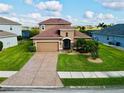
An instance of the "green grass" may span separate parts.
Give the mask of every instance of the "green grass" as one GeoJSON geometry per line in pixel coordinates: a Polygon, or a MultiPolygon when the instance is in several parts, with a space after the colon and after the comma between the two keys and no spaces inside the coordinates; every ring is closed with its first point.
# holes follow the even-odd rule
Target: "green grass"
{"type": "Polygon", "coordinates": [[[62,79],[62,84],[63,82],[64,86],[112,86],[117,85],[115,86],[120,85],[124,85],[124,78],[91,78],[93,79],[89,78],[85,79],[86,78],[82,79],[62,79]]]}
{"type": "Polygon", "coordinates": [[[0,78],[0,83],[1,83],[8,78],[0,78]]]}
{"type": "Polygon", "coordinates": [[[58,71],[117,71],[124,70],[124,51],[119,50],[114,48],[103,45],[100,45],[100,48],[99,53],[100,57],[103,61],[104,62],[100,64],[92,63],[87,61],[87,56],[81,55],[83,54],[72,55],[64,54],[60,54],[58,60],[58,65],[57,67],[58,71]]]}
{"type": "Polygon", "coordinates": [[[26,62],[30,59],[33,54],[34,53],[32,53],[28,51],[28,46],[33,42],[31,41],[21,41],[19,44],[19,45],[9,48],[6,49],[1,52],[0,53],[0,71],[17,71],[21,69],[19,68],[22,68],[26,62]]]}

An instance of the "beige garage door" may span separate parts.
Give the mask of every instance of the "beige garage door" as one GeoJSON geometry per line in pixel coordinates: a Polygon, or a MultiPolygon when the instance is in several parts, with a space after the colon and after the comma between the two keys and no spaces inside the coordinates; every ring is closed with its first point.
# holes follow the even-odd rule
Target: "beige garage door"
{"type": "Polygon", "coordinates": [[[58,51],[58,42],[40,42],[38,43],[37,44],[37,51],[40,52],[54,52],[58,51]]]}

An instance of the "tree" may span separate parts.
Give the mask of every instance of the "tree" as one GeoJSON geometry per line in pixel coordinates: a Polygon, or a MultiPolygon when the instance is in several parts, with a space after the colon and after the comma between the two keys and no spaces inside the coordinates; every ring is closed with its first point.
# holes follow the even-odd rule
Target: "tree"
{"type": "Polygon", "coordinates": [[[0,42],[0,52],[2,50],[3,46],[3,42],[1,40],[0,42]]]}
{"type": "Polygon", "coordinates": [[[32,28],[30,32],[30,37],[32,37],[38,34],[39,34],[40,30],[39,28],[32,28]]]}
{"type": "Polygon", "coordinates": [[[87,41],[86,43],[87,47],[86,47],[89,52],[91,53],[91,57],[94,59],[98,58],[99,56],[98,52],[99,46],[98,42],[94,41],[87,41]]]}
{"type": "Polygon", "coordinates": [[[84,26],[83,25],[81,30],[85,30],[87,28],[84,26]]]}
{"type": "Polygon", "coordinates": [[[97,27],[105,28],[109,26],[104,23],[99,23],[97,27]]]}

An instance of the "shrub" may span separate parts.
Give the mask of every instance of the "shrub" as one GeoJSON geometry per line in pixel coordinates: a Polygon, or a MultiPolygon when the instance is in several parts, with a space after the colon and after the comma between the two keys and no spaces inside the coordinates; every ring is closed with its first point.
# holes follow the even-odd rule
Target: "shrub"
{"type": "Polygon", "coordinates": [[[120,42],[116,42],[116,46],[120,46],[122,44],[120,42]]]}
{"type": "Polygon", "coordinates": [[[84,39],[80,38],[78,39],[77,40],[76,44],[77,50],[81,50],[82,48],[86,43],[86,41],[84,39]]]}
{"type": "Polygon", "coordinates": [[[32,37],[38,34],[39,34],[39,28],[32,28],[30,32],[30,37],[32,37]]]}
{"type": "Polygon", "coordinates": [[[36,47],[34,46],[29,46],[29,51],[32,52],[36,52],[36,47]]]}
{"type": "Polygon", "coordinates": [[[23,39],[22,36],[17,36],[17,40],[19,41],[23,39]]]}
{"type": "Polygon", "coordinates": [[[0,52],[2,50],[3,46],[3,42],[1,40],[0,42],[0,52]]]}
{"type": "Polygon", "coordinates": [[[112,42],[108,42],[109,45],[114,45],[114,43],[112,42]]]}

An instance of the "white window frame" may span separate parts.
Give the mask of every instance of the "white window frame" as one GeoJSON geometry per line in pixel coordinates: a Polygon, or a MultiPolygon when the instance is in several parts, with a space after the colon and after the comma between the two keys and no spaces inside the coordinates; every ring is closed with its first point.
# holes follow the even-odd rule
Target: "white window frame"
{"type": "Polygon", "coordinates": [[[41,25],[41,28],[44,32],[45,28],[45,25],[41,25]],[[44,28],[44,29],[43,30],[43,28],[44,28]]]}

